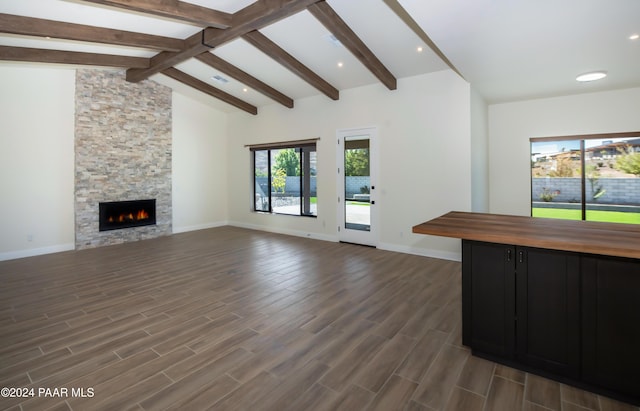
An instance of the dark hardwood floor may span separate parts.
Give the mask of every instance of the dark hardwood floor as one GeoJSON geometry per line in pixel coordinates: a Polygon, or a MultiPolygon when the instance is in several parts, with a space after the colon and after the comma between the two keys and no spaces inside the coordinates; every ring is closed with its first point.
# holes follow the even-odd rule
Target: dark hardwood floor
{"type": "Polygon", "coordinates": [[[231,227],[223,227],[121,245],[0,262],[0,387],[22,387],[26,398],[0,397],[0,408],[15,410],[206,410],[603,410],[634,410],[638,408],[471,356],[469,350],[461,345],[460,263],[452,262],[361,247],[266,233],[231,227]]]}

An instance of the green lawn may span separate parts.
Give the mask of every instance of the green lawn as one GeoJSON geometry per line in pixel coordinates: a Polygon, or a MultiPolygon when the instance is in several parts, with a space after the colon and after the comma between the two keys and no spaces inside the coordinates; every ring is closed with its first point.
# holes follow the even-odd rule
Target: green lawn
{"type": "MultiPolygon", "coordinates": [[[[587,220],[592,221],[621,223],[636,224],[640,224],[640,213],[611,211],[599,211],[587,210],[587,220]]],[[[581,220],[581,210],[546,208],[532,208],[532,217],[557,218],[562,219],[577,220],[581,220]]]]}
{"type": "Polygon", "coordinates": [[[353,201],[346,201],[347,206],[348,205],[365,206],[370,206],[370,204],[369,202],[353,201]]]}

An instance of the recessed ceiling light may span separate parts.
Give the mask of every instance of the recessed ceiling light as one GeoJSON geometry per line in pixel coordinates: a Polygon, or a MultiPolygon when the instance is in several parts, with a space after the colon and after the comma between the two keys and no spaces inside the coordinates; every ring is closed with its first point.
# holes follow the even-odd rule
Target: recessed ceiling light
{"type": "Polygon", "coordinates": [[[418,46],[416,50],[417,50],[418,53],[421,53],[423,51],[423,47],[422,46],[418,46]]]}
{"type": "Polygon", "coordinates": [[[341,68],[342,66],[343,68],[343,62],[339,62],[338,61],[337,66],[341,68]]]}
{"type": "Polygon", "coordinates": [[[640,34],[635,33],[630,36],[629,37],[630,40],[636,40],[640,38],[640,34]]]}
{"type": "Polygon", "coordinates": [[[244,93],[248,92],[248,88],[244,87],[243,90],[243,92],[246,92],[244,93]]]}
{"type": "Polygon", "coordinates": [[[599,80],[607,76],[607,73],[604,71],[596,71],[594,72],[590,72],[579,75],[576,78],[577,81],[582,82],[587,82],[599,80]]]}

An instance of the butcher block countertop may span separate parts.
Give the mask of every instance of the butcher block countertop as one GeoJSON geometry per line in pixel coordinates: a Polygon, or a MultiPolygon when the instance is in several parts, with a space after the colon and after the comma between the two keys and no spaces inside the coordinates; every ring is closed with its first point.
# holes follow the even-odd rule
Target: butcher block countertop
{"type": "Polygon", "coordinates": [[[640,225],[566,220],[482,213],[453,211],[413,227],[412,231],[416,233],[504,244],[525,246],[567,251],[640,259],[640,225]]]}

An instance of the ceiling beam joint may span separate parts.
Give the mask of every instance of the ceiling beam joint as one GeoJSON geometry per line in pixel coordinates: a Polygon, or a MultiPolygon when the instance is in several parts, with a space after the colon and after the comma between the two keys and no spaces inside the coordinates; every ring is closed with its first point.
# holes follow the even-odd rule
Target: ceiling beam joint
{"type": "MultiPolygon", "coordinates": [[[[202,33],[198,33],[186,40],[187,44],[181,52],[162,52],[152,58],[150,68],[141,70],[133,69],[127,71],[127,80],[134,82],[140,81],[204,52],[209,48],[213,48],[238,38],[251,31],[268,25],[305,9],[319,0],[259,0],[232,15],[232,26],[225,29],[210,27],[205,28],[202,33]],[[197,42],[192,41],[197,35],[197,42]]],[[[128,3],[130,0],[90,0],[101,2],[105,1],[123,3],[128,3]]],[[[144,0],[131,0],[138,3],[144,0]]]]}

